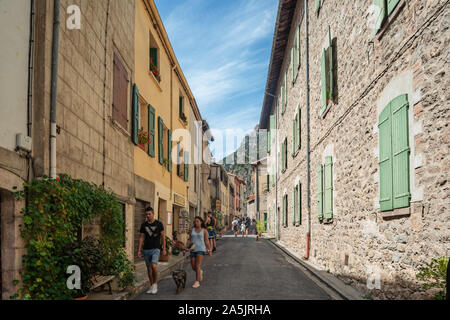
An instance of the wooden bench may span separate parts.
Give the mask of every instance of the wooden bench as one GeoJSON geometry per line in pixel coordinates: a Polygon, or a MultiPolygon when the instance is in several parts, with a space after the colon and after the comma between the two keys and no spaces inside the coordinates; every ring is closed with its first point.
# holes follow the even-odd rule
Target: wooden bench
{"type": "Polygon", "coordinates": [[[112,294],[111,281],[116,277],[114,275],[110,276],[95,276],[93,281],[93,285],[91,289],[93,290],[97,288],[102,287],[106,284],[108,284],[109,290],[109,294],[113,295],[112,294]]]}

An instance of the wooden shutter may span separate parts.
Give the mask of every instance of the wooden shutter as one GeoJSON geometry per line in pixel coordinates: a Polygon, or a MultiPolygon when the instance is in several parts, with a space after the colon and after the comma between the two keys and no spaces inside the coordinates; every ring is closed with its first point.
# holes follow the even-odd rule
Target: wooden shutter
{"type": "Polygon", "coordinates": [[[397,5],[400,1],[401,0],[387,0],[387,15],[390,15],[393,11],[397,5]]]}
{"type": "Polygon", "coordinates": [[[168,130],[168,171],[171,172],[172,172],[172,131],[170,130],[168,130]]]}
{"type": "Polygon", "coordinates": [[[189,152],[185,151],[184,154],[184,180],[186,183],[189,179],[189,152]]]}
{"type": "Polygon", "coordinates": [[[333,46],[331,34],[331,27],[329,26],[328,34],[329,40],[329,46],[327,49],[327,57],[329,61],[328,70],[328,88],[327,99],[327,103],[328,105],[328,100],[333,100],[334,94],[334,73],[333,52],[333,46]]]}
{"type": "Polygon", "coordinates": [[[113,65],[113,91],[112,114],[112,118],[118,123],[125,129],[128,130],[128,74],[126,69],[117,54],[114,54],[113,65]]]}
{"type": "Polygon", "coordinates": [[[132,109],[133,113],[132,132],[132,140],[135,145],[138,145],[139,141],[138,137],[139,123],[139,92],[138,88],[136,84],[134,84],[133,89],[133,104],[132,109]]]}
{"type": "Polygon", "coordinates": [[[392,164],[393,176],[393,201],[394,209],[398,208],[409,207],[411,195],[410,192],[409,169],[410,150],[409,143],[408,112],[409,107],[408,100],[408,96],[405,94],[396,98],[391,102],[392,118],[392,150],[393,160],[392,164]]]}
{"type": "Polygon", "coordinates": [[[323,173],[323,168],[322,164],[319,164],[317,173],[318,175],[318,216],[319,220],[322,220],[323,218],[323,173]]]}
{"type": "Polygon", "coordinates": [[[326,157],[325,166],[325,210],[324,214],[326,219],[331,219],[333,216],[333,174],[332,176],[333,166],[332,157],[326,157]]]}
{"type": "Polygon", "coordinates": [[[392,193],[393,195],[392,176],[392,145],[391,112],[391,104],[388,104],[381,113],[379,117],[379,122],[378,126],[379,130],[379,156],[380,200],[380,207],[381,211],[388,211],[393,209],[393,200],[392,193]]]}
{"type": "Polygon", "coordinates": [[[322,53],[321,62],[321,95],[322,103],[321,114],[326,111],[327,105],[327,100],[328,82],[329,76],[328,78],[329,63],[329,59],[327,59],[327,56],[326,49],[323,49],[322,53]]]}
{"type": "Polygon", "coordinates": [[[301,195],[302,187],[301,183],[298,184],[298,188],[297,197],[298,197],[297,202],[297,221],[300,225],[301,223],[301,211],[302,207],[301,202],[301,195]]]}
{"type": "Polygon", "coordinates": [[[296,147],[296,116],[292,121],[292,156],[294,157],[296,150],[295,145],[296,147]]]}
{"type": "Polygon", "coordinates": [[[300,149],[301,147],[301,111],[300,107],[298,107],[297,112],[297,149],[300,149]]]}
{"type": "Polygon", "coordinates": [[[292,70],[291,75],[292,79],[291,80],[292,84],[294,83],[295,79],[295,73],[296,69],[295,62],[295,48],[293,45],[291,48],[291,62],[292,70]]]}
{"type": "Polygon", "coordinates": [[[315,0],[315,12],[317,16],[319,12],[321,7],[321,0],[315,0]]]}
{"type": "Polygon", "coordinates": [[[154,157],[155,157],[155,109],[150,105],[148,105],[148,128],[150,136],[150,139],[148,147],[148,152],[149,156],[154,157]]]}
{"type": "Polygon", "coordinates": [[[150,58],[152,61],[153,65],[158,66],[158,61],[157,48],[150,48],[150,58]]]}
{"type": "Polygon", "coordinates": [[[158,159],[160,164],[163,165],[164,163],[164,158],[163,135],[164,137],[163,132],[164,130],[163,125],[163,121],[161,117],[158,117],[158,159]]]}
{"type": "Polygon", "coordinates": [[[288,86],[287,75],[287,69],[284,74],[284,84],[285,88],[284,93],[284,111],[286,110],[287,104],[287,100],[288,94],[287,96],[288,90],[287,91],[288,86]]]}
{"type": "Polygon", "coordinates": [[[300,47],[301,41],[301,32],[300,27],[301,29],[300,23],[297,28],[296,46],[297,50],[297,71],[300,68],[301,64],[301,45],[300,47]]]}
{"type": "Polygon", "coordinates": [[[375,0],[374,4],[375,6],[375,27],[376,33],[380,30],[387,16],[386,0],[375,0]]]}

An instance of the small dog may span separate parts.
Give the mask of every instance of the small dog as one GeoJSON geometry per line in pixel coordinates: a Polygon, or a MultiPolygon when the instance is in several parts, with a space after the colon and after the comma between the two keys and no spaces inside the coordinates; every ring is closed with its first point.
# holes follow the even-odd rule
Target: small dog
{"type": "Polygon", "coordinates": [[[172,272],[172,276],[174,280],[177,287],[176,293],[179,294],[182,292],[185,287],[186,283],[187,276],[186,271],[182,270],[177,270],[172,272]]]}

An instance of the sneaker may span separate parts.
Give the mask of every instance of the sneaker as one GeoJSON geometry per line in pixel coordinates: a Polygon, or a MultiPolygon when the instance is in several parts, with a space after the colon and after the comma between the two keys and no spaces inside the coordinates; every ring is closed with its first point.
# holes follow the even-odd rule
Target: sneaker
{"type": "Polygon", "coordinates": [[[156,283],[152,285],[152,294],[156,295],[158,291],[158,288],[156,283]]]}
{"type": "Polygon", "coordinates": [[[152,284],[146,293],[147,294],[153,294],[153,286],[152,284]]]}
{"type": "Polygon", "coordinates": [[[212,251],[212,252],[216,252],[217,251],[215,246],[212,251]]]}

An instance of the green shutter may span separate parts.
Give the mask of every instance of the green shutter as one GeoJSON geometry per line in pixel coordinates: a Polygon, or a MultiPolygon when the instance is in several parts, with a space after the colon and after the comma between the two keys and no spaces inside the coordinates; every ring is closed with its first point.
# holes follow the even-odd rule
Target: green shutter
{"type": "Polygon", "coordinates": [[[387,15],[390,15],[393,11],[397,5],[400,1],[401,0],[387,0],[387,15]]]}
{"type": "Polygon", "coordinates": [[[380,200],[380,205],[381,211],[388,211],[393,209],[393,200],[392,193],[393,195],[392,176],[392,140],[391,131],[392,133],[391,124],[391,104],[388,104],[379,116],[379,158],[380,200]]]}
{"type": "Polygon", "coordinates": [[[298,190],[297,197],[298,195],[297,204],[297,208],[298,206],[297,212],[298,216],[297,217],[297,221],[300,225],[301,223],[301,211],[302,207],[301,200],[301,196],[302,186],[300,182],[298,185],[298,190]]]}
{"type": "Polygon", "coordinates": [[[325,49],[324,48],[322,52],[321,63],[321,95],[322,103],[321,114],[326,111],[327,105],[327,100],[328,82],[329,78],[328,75],[329,65],[328,67],[329,61],[329,59],[327,59],[327,53],[325,49]]]}
{"type": "Polygon", "coordinates": [[[320,12],[321,4],[322,0],[315,0],[315,12],[318,16],[319,10],[320,12]]]}
{"type": "Polygon", "coordinates": [[[163,165],[164,163],[164,159],[163,140],[163,121],[161,117],[158,117],[158,159],[160,164],[163,165]]]}
{"type": "Polygon", "coordinates": [[[184,151],[184,181],[187,182],[189,181],[189,152],[184,151]]]}
{"type": "Polygon", "coordinates": [[[387,16],[386,0],[375,0],[374,4],[375,6],[375,27],[376,33],[380,30],[387,16]]]}
{"type": "Polygon", "coordinates": [[[134,84],[133,87],[132,111],[133,112],[132,131],[132,142],[136,145],[138,145],[139,141],[138,135],[139,125],[139,92],[138,88],[136,84],[134,84]]]}
{"type": "Polygon", "coordinates": [[[324,204],[325,202],[325,208],[324,212],[326,220],[327,219],[331,219],[333,216],[333,175],[332,177],[333,166],[332,157],[326,157],[325,166],[325,199],[324,204]]]}
{"type": "Polygon", "coordinates": [[[288,94],[287,96],[288,91],[288,87],[287,74],[287,69],[286,72],[284,74],[284,84],[285,88],[284,93],[284,111],[286,110],[287,104],[287,100],[288,94]]]}
{"type": "Polygon", "coordinates": [[[319,163],[317,172],[318,176],[318,216],[319,220],[322,220],[323,218],[323,173],[323,166],[320,164],[319,163]]]}
{"type": "Polygon", "coordinates": [[[282,114],[284,114],[285,108],[284,109],[285,104],[284,100],[285,96],[284,91],[285,93],[285,88],[284,83],[281,88],[281,110],[282,114]]]}
{"type": "Polygon", "coordinates": [[[150,58],[152,61],[153,65],[158,66],[157,53],[157,48],[150,48],[150,58]]]}
{"type": "Polygon", "coordinates": [[[294,157],[296,150],[295,148],[296,144],[296,121],[295,117],[292,121],[292,156],[294,157]]]}
{"type": "Polygon", "coordinates": [[[181,176],[181,168],[180,153],[181,149],[180,148],[180,143],[177,143],[177,174],[180,178],[181,176]]]}
{"type": "Polygon", "coordinates": [[[286,208],[285,196],[283,196],[282,209],[282,222],[283,226],[285,226],[285,222],[286,208]]]}
{"type": "Polygon", "coordinates": [[[292,46],[291,51],[291,62],[292,70],[291,74],[292,80],[291,78],[292,84],[294,84],[295,78],[295,72],[296,68],[295,63],[295,48],[296,47],[292,46]]]}
{"type": "Polygon", "coordinates": [[[172,172],[172,131],[170,130],[168,130],[168,171],[171,172],[172,172]]]}
{"type": "Polygon", "coordinates": [[[408,112],[409,106],[408,101],[408,97],[406,94],[398,97],[391,102],[392,118],[392,143],[393,163],[392,167],[393,173],[393,199],[394,209],[406,207],[409,207],[411,195],[410,192],[409,169],[410,152],[409,143],[408,112]]]}
{"type": "Polygon", "coordinates": [[[297,148],[300,149],[301,149],[301,110],[299,107],[297,115],[297,121],[298,125],[297,130],[297,148]]]}
{"type": "Polygon", "coordinates": [[[296,224],[297,208],[297,186],[295,186],[293,187],[292,198],[292,213],[293,217],[292,220],[292,224],[294,225],[296,224]]]}
{"type": "Polygon", "coordinates": [[[148,128],[150,136],[150,139],[148,147],[148,152],[149,156],[154,157],[155,157],[155,109],[150,105],[148,105],[148,128]]]}
{"type": "Polygon", "coordinates": [[[329,46],[327,50],[327,57],[329,60],[328,71],[328,75],[329,81],[328,86],[327,101],[328,103],[328,100],[333,100],[334,92],[334,73],[333,52],[333,47],[331,33],[331,27],[329,26],[328,34],[329,40],[329,46]]]}

